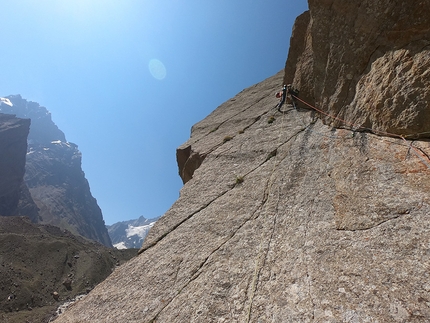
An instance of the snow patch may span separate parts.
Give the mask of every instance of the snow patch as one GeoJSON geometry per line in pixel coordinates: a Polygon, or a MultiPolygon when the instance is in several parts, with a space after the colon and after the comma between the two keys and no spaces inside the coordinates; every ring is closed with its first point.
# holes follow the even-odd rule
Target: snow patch
{"type": "Polygon", "coordinates": [[[6,98],[0,97],[0,104],[5,104],[12,107],[13,106],[12,102],[8,99],[6,98]]]}
{"type": "Polygon", "coordinates": [[[117,249],[121,250],[123,249],[127,249],[127,248],[124,242],[122,242],[112,245],[117,249]]]}
{"type": "Polygon", "coordinates": [[[67,146],[69,149],[71,146],[69,142],[62,142],[61,140],[57,140],[55,141],[51,141],[51,144],[55,144],[63,146],[67,146]]]}
{"type": "Polygon", "coordinates": [[[149,230],[155,223],[155,222],[150,223],[150,224],[142,226],[136,226],[128,225],[128,227],[126,230],[126,234],[127,238],[128,238],[135,235],[143,239],[147,234],[149,230]]]}

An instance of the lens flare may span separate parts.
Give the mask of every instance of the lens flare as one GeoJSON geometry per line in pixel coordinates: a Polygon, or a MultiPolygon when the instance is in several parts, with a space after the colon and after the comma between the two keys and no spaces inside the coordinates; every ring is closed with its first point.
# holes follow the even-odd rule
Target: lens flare
{"type": "Polygon", "coordinates": [[[166,69],[164,65],[160,60],[156,59],[151,59],[148,66],[151,74],[155,79],[161,80],[165,78],[166,76],[166,69]]]}

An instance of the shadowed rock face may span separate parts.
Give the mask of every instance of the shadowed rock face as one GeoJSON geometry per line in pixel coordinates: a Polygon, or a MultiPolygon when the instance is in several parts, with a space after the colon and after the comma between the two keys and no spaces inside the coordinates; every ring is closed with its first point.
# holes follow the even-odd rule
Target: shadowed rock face
{"type": "Polygon", "coordinates": [[[325,111],[347,122],[325,118],[326,123],[356,129],[360,127],[418,138],[423,137],[430,137],[430,58],[430,0],[414,2],[385,0],[375,1],[309,0],[309,11],[298,18],[293,32],[284,80],[285,84],[292,83],[301,90],[301,96],[312,103],[315,103],[325,111]]]}
{"type": "MultiPolygon", "coordinates": [[[[290,76],[280,73],[243,91],[219,107],[206,118],[193,126],[191,138],[178,149],[179,170],[185,183],[179,198],[165,215],[159,219],[149,233],[137,257],[116,271],[80,302],[58,319],[58,323],[71,322],[339,322],[422,322],[430,320],[429,232],[430,228],[430,142],[424,140],[411,143],[401,139],[330,127],[323,123],[316,113],[301,106],[297,111],[290,107],[284,115],[276,111],[274,94],[290,76]],[[205,155],[199,166],[186,160],[205,155]]],[[[310,11],[299,18],[294,30],[292,44],[300,43],[296,37],[302,37],[301,53],[289,53],[286,72],[294,74],[294,84],[301,89],[304,98],[315,101],[336,113],[339,105],[352,115],[361,112],[350,104],[356,97],[347,80],[372,80],[378,71],[361,65],[362,58],[357,56],[357,66],[338,67],[335,60],[345,59],[350,49],[344,49],[350,37],[360,39],[349,24],[366,29],[385,19],[388,27],[393,17],[402,17],[397,10],[410,10],[398,1],[396,7],[386,1],[356,2],[338,1],[310,1],[310,11]],[[371,22],[347,20],[365,9],[371,22]],[[317,34],[328,42],[314,47],[317,34]],[[334,37],[345,32],[346,44],[334,37]],[[298,68],[290,66],[293,59],[298,68]],[[346,77],[351,70],[352,78],[346,77]]],[[[374,62],[396,59],[398,51],[419,52],[399,47],[394,37],[386,50],[372,57],[374,62]]],[[[419,83],[408,88],[424,94],[426,89],[419,83]]],[[[388,113],[384,125],[402,119],[388,113]]],[[[363,40],[363,47],[372,45],[363,40]]],[[[409,43],[420,39],[412,37],[409,43]]]]}
{"type": "Polygon", "coordinates": [[[47,109],[34,102],[29,102],[18,95],[8,97],[13,104],[13,108],[2,104],[1,111],[15,114],[20,117],[31,118],[31,125],[28,137],[28,149],[26,159],[24,180],[29,189],[32,198],[39,209],[39,223],[55,225],[79,235],[99,242],[107,246],[112,246],[101,212],[96,200],[91,194],[89,185],[81,166],[81,154],[76,145],[66,141],[64,134],[54,123],[47,109]]]}
{"type": "Polygon", "coordinates": [[[33,222],[37,222],[37,208],[33,201],[23,180],[25,171],[25,157],[27,149],[27,140],[30,124],[30,120],[20,119],[14,116],[0,113],[0,206],[0,215],[6,216],[17,215],[27,215],[33,222]]]}
{"type": "Polygon", "coordinates": [[[189,144],[188,146],[179,147],[176,152],[176,156],[179,170],[179,175],[182,179],[184,184],[190,180],[193,176],[195,170],[199,168],[203,161],[206,155],[201,155],[197,152],[194,152],[189,144]]]}

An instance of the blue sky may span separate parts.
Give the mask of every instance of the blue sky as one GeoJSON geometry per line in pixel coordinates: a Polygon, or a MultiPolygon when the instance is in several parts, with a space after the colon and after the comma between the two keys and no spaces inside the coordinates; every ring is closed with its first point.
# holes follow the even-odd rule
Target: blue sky
{"type": "Polygon", "coordinates": [[[20,94],[27,100],[37,102],[51,112],[53,120],[66,135],[67,140],[78,145],[83,156],[82,165],[93,194],[102,210],[106,225],[142,216],[150,218],[164,214],[178,197],[182,182],[179,176],[176,161],[176,148],[189,138],[191,126],[205,117],[218,106],[242,90],[271,76],[283,69],[288,52],[290,35],[295,18],[307,9],[307,0],[57,0],[3,0],[1,5],[0,96],[20,94]]]}

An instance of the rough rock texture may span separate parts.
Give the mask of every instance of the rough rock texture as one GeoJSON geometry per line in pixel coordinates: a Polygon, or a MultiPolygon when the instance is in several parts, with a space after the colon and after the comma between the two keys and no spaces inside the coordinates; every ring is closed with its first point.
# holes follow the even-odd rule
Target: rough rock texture
{"type": "Polygon", "coordinates": [[[13,104],[13,108],[3,104],[0,111],[14,113],[18,116],[31,119],[30,132],[28,138],[28,149],[24,178],[32,197],[39,209],[39,223],[54,225],[93,240],[98,241],[107,246],[112,246],[108,233],[103,220],[102,213],[95,198],[91,194],[89,185],[81,166],[81,154],[76,145],[66,141],[64,133],[56,126],[46,108],[35,102],[29,102],[18,95],[7,96],[13,104]]]}
{"type": "Polygon", "coordinates": [[[25,322],[40,323],[46,323],[59,305],[77,295],[84,294],[106,278],[115,268],[136,255],[137,249],[120,251],[108,248],[98,243],[75,236],[69,232],[50,225],[33,224],[27,218],[10,216],[6,217],[0,217],[0,323],[21,323],[25,322]]]}
{"type": "Polygon", "coordinates": [[[326,0],[310,2],[310,11],[299,17],[290,43],[297,44],[299,52],[290,51],[285,71],[243,91],[222,105],[193,127],[191,138],[177,150],[179,172],[185,184],[178,199],[172,207],[152,228],[137,257],[123,266],[59,318],[58,322],[239,322],[430,322],[430,142],[425,140],[411,142],[398,138],[331,127],[326,124],[347,126],[324,117],[323,123],[315,111],[306,109],[303,104],[282,114],[276,110],[274,94],[289,77],[301,91],[301,98],[316,102],[338,117],[360,119],[381,130],[409,134],[428,131],[428,103],[426,47],[428,27],[428,1],[420,1],[413,5],[399,1],[361,1],[326,0]],[[414,83],[406,85],[390,79],[386,69],[376,70],[380,66],[391,67],[397,61],[399,67],[412,66],[401,75],[414,83]],[[390,96],[397,88],[406,96],[402,106],[390,96]],[[365,100],[380,102],[380,110],[368,112],[365,100]],[[409,109],[421,116],[401,113],[409,109]],[[372,87],[361,93],[355,87],[372,87]],[[390,99],[394,108],[388,109],[390,99]]]}
{"type": "MultiPolygon", "coordinates": [[[[273,95],[282,81],[281,73],[240,93],[193,127],[191,139],[179,149],[191,149],[206,157],[199,169],[193,170],[193,177],[182,188],[180,198],[156,224],[147,236],[139,256],[121,267],[61,317],[57,322],[312,322],[391,322],[424,321],[430,319],[430,240],[428,215],[430,211],[430,170],[402,140],[329,128],[316,118],[314,112],[303,109],[282,115],[273,108],[276,102],[273,95]],[[271,116],[276,117],[273,123],[268,122],[271,116]]],[[[430,143],[421,141],[413,144],[429,154],[430,143]]]]}
{"type": "Polygon", "coordinates": [[[292,83],[301,90],[301,96],[312,103],[315,103],[325,111],[347,122],[325,118],[325,122],[356,129],[360,127],[418,138],[430,136],[430,0],[411,2],[406,1],[378,0],[347,1],[339,0],[309,0],[309,11],[298,18],[293,32],[290,50],[286,66],[284,84],[292,83]]]}
{"type": "Polygon", "coordinates": [[[14,116],[0,113],[0,207],[0,215],[6,216],[17,215],[27,215],[33,222],[37,222],[37,208],[28,192],[28,189],[24,182],[25,165],[27,146],[27,137],[29,132],[30,120],[20,119],[14,116]]]}

